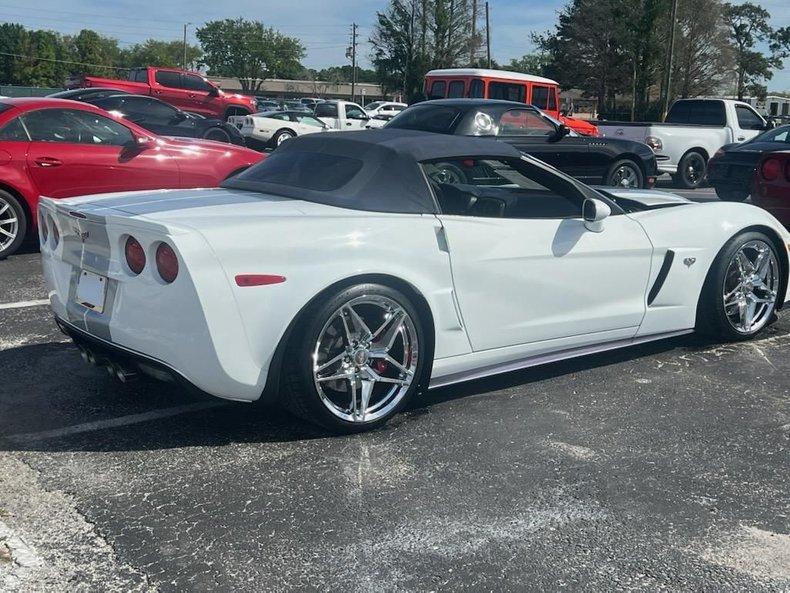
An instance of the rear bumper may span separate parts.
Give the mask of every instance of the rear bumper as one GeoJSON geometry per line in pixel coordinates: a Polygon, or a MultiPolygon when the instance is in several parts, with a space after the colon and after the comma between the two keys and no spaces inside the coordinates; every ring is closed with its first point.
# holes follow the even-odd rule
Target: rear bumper
{"type": "Polygon", "coordinates": [[[164,362],[147,355],[105,340],[84,331],[55,315],[55,321],[61,331],[73,340],[80,350],[89,355],[90,362],[99,366],[108,367],[111,372],[122,371],[127,377],[139,373],[161,381],[177,383],[188,390],[198,393],[209,395],[191,382],[181,373],[164,362]]]}

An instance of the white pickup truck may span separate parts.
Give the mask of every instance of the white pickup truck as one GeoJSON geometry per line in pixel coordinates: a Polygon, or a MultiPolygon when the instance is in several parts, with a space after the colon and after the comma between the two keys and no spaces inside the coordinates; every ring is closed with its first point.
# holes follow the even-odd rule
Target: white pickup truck
{"type": "Polygon", "coordinates": [[[768,129],[770,124],[749,104],[739,101],[722,99],[685,99],[674,102],[664,123],[615,122],[603,121],[595,122],[604,137],[629,139],[646,143],[653,149],[656,155],[659,172],[671,174],[676,185],[683,188],[696,188],[704,181],[707,169],[707,162],[723,145],[745,141],[768,129]]]}
{"type": "Polygon", "coordinates": [[[314,115],[332,129],[340,131],[347,131],[365,129],[371,117],[356,103],[340,100],[332,100],[320,103],[315,106],[314,115]]]}

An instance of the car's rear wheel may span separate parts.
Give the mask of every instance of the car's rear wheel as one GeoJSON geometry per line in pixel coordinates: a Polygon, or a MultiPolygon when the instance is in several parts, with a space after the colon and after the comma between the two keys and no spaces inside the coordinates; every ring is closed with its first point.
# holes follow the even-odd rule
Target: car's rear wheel
{"type": "Polygon", "coordinates": [[[425,359],[425,339],[422,322],[414,305],[404,294],[387,286],[376,284],[362,284],[340,290],[309,313],[290,344],[284,362],[284,405],[299,416],[336,432],[358,432],[382,425],[403,408],[419,388],[423,371],[429,363],[425,359]]]}
{"type": "Polygon", "coordinates": [[[277,147],[286,141],[292,138],[296,137],[296,133],[291,130],[286,129],[278,131],[272,138],[271,143],[272,149],[277,147]]]}
{"type": "Polygon", "coordinates": [[[717,196],[721,201],[741,202],[745,201],[749,196],[749,192],[742,190],[728,188],[714,187],[717,196]]]}
{"type": "Polygon", "coordinates": [[[607,174],[605,184],[611,186],[632,189],[644,187],[644,177],[640,168],[635,162],[629,159],[623,159],[613,163],[607,174]]]}
{"type": "Polygon", "coordinates": [[[724,340],[741,340],[753,337],[774,320],[779,290],[782,284],[782,270],[777,252],[771,239],[761,232],[745,232],[734,237],[724,246],[712,265],[701,294],[698,315],[698,330],[724,340]]]}
{"type": "Polygon", "coordinates": [[[0,190],[0,259],[3,259],[17,251],[25,238],[27,227],[27,217],[25,211],[15,196],[5,191],[0,190]]]}
{"type": "Polygon", "coordinates": [[[211,128],[204,133],[204,138],[210,140],[228,143],[232,142],[231,141],[230,134],[225,130],[219,127],[211,128]]]}
{"type": "Polygon", "coordinates": [[[707,164],[705,158],[700,152],[695,151],[691,151],[683,156],[678,166],[677,172],[673,177],[676,186],[680,188],[689,189],[694,189],[700,186],[704,181],[707,168],[707,164]]]}

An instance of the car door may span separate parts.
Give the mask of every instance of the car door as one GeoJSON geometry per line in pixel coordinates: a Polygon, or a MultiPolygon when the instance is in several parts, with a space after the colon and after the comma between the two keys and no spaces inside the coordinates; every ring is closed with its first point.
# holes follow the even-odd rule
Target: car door
{"type": "Polygon", "coordinates": [[[756,111],[745,105],[735,104],[735,112],[738,126],[740,129],[736,131],[735,138],[737,142],[748,140],[755,137],[766,129],[765,122],[756,111]]]}
{"type": "Polygon", "coordinates": [[[511,109],[501,114],[497,138],[511,144],[520,150],[575,177],[586,176],[589,166],[588,143],[586,139],[573,135],[558,136],[558,126],[535,111],[527,109],[511,109]]]}
{"type": "Polygon", "coordinates": [[[156,84],[152,88],[152,95],[157,98],[178,108],[184,110],[190,110],[191,102],[187,91],[184,87],[184,83],[180,72],[164,70],[157,70],[154,75],[156,84]]]}
{"type": "Polygon", "coordinates": [[[216,109],[214,104],[215,88],[198,75],[184,73],[182,76],[182,81],[187,93],[187,101],[188,107],[183,107],[184,110],[207,116],[214,116],[216,109]]]}
{"type": "Polygon", "coordinates": [[[603,232],[588,231],[581,215],[585,196],[575,183],[540,164],[529,160],[482,160],[460,159],[422,165],[435,191],[441,211],[439,218],[445,230],[460,311],[473,349],[479,351],[534,343],[561,344],[565,347],[605,340],[630,338],[635,334],[646,310],[646,294],[652,251],[652,245],[642,227],[612,204],[613,214],[604,221],[603,232]],[[450,176],[444,174],[449,164],[456,173],[450,176]]]}
{"type": "Polygon", "coordinates": [[[346,116],[345,128],[356,129],[364,129],[369,120],[368,116],[359,106],[352,104],[344,104],[345,112],[345,118],[346,116]]]}
{"type": "Polygon", "coordinates": [[[31,138],[27,159],[28,170],[40,194],[48,197],[59,198],[108,192],[179,187],[179,174],[176,162],[156,147],[139,147],[130,129],[118,122],[102,115],[87,111],[57,108],[37,110],[20,116],[31,138]]]}

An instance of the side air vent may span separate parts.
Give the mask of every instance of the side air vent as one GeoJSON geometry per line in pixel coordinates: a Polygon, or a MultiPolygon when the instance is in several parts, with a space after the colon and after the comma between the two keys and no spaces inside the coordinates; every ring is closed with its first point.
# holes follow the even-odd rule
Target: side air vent
{"type": "Polygon", "coordinates": [[[667,250],[661,267],[654,283],[649,292],[647,302],[648,306],[652,304],[655,299],[658,295],[667,277],[674,260],[675,252],[671,250],[667,250]]]}

